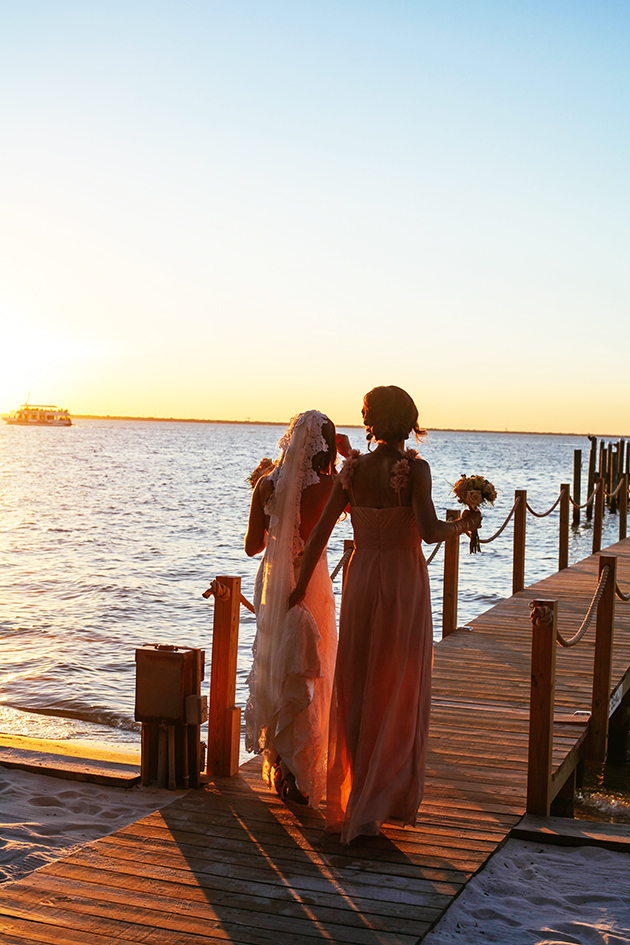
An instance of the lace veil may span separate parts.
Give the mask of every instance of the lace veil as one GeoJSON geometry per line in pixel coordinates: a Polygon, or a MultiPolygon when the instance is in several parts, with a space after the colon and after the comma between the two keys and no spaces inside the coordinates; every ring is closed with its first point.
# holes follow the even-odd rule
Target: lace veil
{"type": "Polygon", "coordinates": [[[250,677],[250,689],[255,690],[256,708],[253,728],[257,733],[258,749],[265,747],[264,719],[270,719],[278,709],[284,676],[278,664],[278,645],[288,608],[288,598],[295,586],[294,561],[302,553],[304,545],[300,535],[300,503],[303,490],[310,485],[319,482],[319,477],[312,464],[313,456],[329,448],[321,430],[328,418],[318,411],[310,410],[295,416],[279,442],[281,457],[270,477],[274,485],[274,490],[266,505],[269,521],[266,550],[262,565],[262,577],[259,602],[257,608],[257,634],[254,649],[254,670],[250,677]]]}

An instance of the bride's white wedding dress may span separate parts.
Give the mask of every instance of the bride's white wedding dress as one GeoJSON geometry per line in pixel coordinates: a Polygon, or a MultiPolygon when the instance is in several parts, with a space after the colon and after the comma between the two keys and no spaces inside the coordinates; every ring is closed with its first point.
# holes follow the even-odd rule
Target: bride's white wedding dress
{"type": "Polygon", "coordinates": [[[257,574],[254,601],[257,620],[257,633],[253,648],[253,664],[248,680],[250,694],[245,713],[247,750],[264,753],[263,776],[271,784],[271,768],[278,755],[294,774],[299,791],[308,796],[310,806],[317,807],[325,792],[328,740],[328,720],[337,641],[335,605],[325,551],[319,561],[303,601],[288,611],[288,597],[295,586],[302,558],[303,544],[300,534],[300,503],[303,490],[320,480],[312,465],[313,457],[327,447],[321,431],[326,417],[314,410],[295,417],[280,444],[283,456],[271,475],[274,489],[265,510],[269,515],[266,550],[257,574]]]}

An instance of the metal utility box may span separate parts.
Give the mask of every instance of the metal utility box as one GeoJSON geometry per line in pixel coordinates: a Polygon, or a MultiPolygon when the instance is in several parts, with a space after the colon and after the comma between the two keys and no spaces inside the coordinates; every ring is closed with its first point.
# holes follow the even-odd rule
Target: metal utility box
{"type": "Polygon", "coordinates": [[[201,678],[203,678],[203,652],[189,648],[158,646],[146,647],[136,650],[136,694],[135,719],[141,722],[163,722],[170,724],[186,722],[186,698],[191,695],[199,695],[199,690],[195,676],[196,654],[202,652],[201,678]]]}
{"type": "Polygon", "coordinates": [[[135,719],[142,723],[141,771],[144,786],[156,781],[159,787],[199,787],[203,752],[200,737],[200,725],[207,720],[207,698],[200,695],[201,682],[204,676],[204,650],[166,645],[142,646],[135,651],[136,683],[135,719]]]}

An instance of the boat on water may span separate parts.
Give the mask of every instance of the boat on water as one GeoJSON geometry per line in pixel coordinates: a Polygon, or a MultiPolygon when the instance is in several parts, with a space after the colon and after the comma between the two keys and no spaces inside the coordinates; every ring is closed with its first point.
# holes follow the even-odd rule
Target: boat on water
{"type": "Polygon", "coordinates": [[[3,416],[4,421],[9,424],[24,425],[65,426],[72,426],[72,421],[67,409],[62,409],[55,406],[47,405],[33,405],[26,403],[21,406],[15,411],[3,416]]]}

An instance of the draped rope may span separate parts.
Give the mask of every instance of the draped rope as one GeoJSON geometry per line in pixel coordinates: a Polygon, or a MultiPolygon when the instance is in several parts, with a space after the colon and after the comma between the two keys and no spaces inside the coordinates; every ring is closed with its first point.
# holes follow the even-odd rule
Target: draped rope
{"type": "Polygon", "coordinates": [[[607,492],[604,488],[604,493],[607,498],[611,499],[615,497],[620,490],[624,483],[622,479],[619,483],[616,489],[611,493],[607,492]]]}
{"type": "Polygon", "coordinates": [[[586,508],[591,502],[594,498],[597,491],[597,487],[595,487],[591,494],[583,504],[579,505],[574,501],[570,494],[569,499],[572,506],[576,509],[580,510],[586,508]]]}
{"type": "Polygon", "coordinates": [[[255,615],[255,611],[254,607],[251,602],[246,599],[241,593],[240,596],[240,601],[241,605],[245,607],[248,611],[255,615]]]}
{"type": "Polygon", "coordinates": [[[444,542],[439,542],[434,548],[426,562],[428,567],[434,559],[437,554],[443,543],[444,542]]]}
{"type": "MultiPolygon", "coordinates": [[[[610,570],[609,566],[605,565],[602,569],[594,595],[580,627],[572,637],[567,640],[556,627],[556,640],[562,647],[571,647],[577,644],[584,636],[592,622],[592,618],[602,596],[610,570]]],[[[532,603],[530,605],[532,624],[547,626],[551,625],[553,612],[552,608],[532,603]]]]}
{"type": "Polygon", "coordinates": [[[630,601],[630,594],[624,594],[619,587],[618,583],[616,583],[615,590],[616,597],[620,600],[626,602],[630,601]]]}
{"type": "Polygon", "coordinates": [[[503,531],[504,530],[514,514],[521,501],[521,496],[518,496],[514,503],[504,522],[495,534],[488,538],[484,539],[479,538],[480,544],[486,544],[491,542],[498,538],[503,531]]]}
{"type": "Polygon", "coordinates": [[[565,490],[561,490],[560,494],[554,503],[547,511],[543,513],[539,513],[534,510],[527,502],[526,507],[529,512],[533,515],[538,518],[542,518],[547,516],[552,513],[558,505],[562,498],[563,492],[565,490]]]}
{"type": "Polygon", "coordinates": [[[344,553],[333,570],[330,575],[330,580],[334,581],[339,572],[350,558],[354,550],[353,548],[348,548],[344,553]]]}

